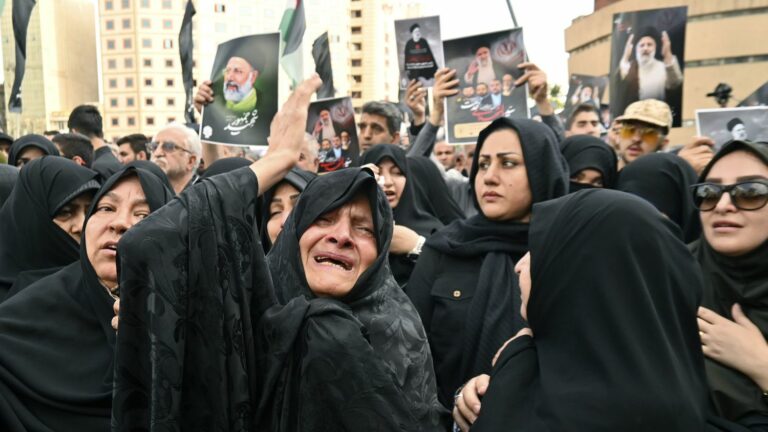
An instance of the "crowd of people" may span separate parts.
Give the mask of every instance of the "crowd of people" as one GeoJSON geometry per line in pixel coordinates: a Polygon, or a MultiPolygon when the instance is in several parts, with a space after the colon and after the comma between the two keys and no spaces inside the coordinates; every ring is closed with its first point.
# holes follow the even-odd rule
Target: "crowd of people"
{"type": "MultiPolygon", "coordinates": [[[[647,98],[633,103],[602,132],[599,108],[590,102],[578,105],[563,125],[547,99],[546,74],[532,63],[522,63],[522,77],[497,82],[492,95],[526,83],[542,120],[498,118],[481,131],[475,145],[456,146],[445,143],[441,129],[446,102],[478,97],[460,84],[456,70],[437,69],[430,101],[421,81],[412,79],[405,94],[409,125],[396,103],[366,102],[357,124],[360,166],[317,175],[320,164],[346,155],[348,135],[326,138],[322,115],[314,134],[305,133],[310,100],[322,82],[316,75],[299,84],[272,121],[268,152],[256,158],[241,148],[202,143],[194,128],[170,123],[150,138],[137,133],[106,143],[98,109],[85,105],[72,110],[67,132],[0,138],[8,164],[0,164],[0,431],[134,431],[139,430],[346,431],[561,431],[768,431],[768,144],[734,139],[715,153],[708,137],[693,137],[686,143],[669,143],[673,112],[664,102],[647,98]]],[[[216,94],[209,81],[201,83],[194,100],[199,111],[216,94]]]]}

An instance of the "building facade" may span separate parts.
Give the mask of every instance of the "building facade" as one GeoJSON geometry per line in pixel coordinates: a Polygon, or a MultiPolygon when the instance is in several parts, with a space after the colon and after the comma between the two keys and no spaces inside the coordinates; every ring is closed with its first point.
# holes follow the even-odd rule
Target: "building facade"
{"type": "Polygon", "coordinates": [[[681,6],[688,6],[688,20],[686,34],[682,114],[682,127],[673,129],[669,136],[672,144],[685,144],[696,133],[695,109],[718,108],[714,99],[706,96],[721,81],[733,86],[733,98],[728,106],[734,106],[768,80],[768,25],[768,0],[595,0],[595,13],[575,19],[565,31],[566,50],[570,56],[568,61],[570,74],[599,75],[609,74],[612,22],[614,13],[681,6]]]}

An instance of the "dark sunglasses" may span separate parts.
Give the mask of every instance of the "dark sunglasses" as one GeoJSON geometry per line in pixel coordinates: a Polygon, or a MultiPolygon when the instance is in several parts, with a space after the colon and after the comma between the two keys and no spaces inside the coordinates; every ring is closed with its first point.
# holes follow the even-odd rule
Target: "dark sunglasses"
{"type": "Polygon", "coordinates": [[[700,211],[711,211],[716,207],[722,196],[726,192],[730,195],[731,201],[736,208],[749,211],[753,210],[757,210],[765,206],[768,201],[768,181],[764,180],[750,180],[728,185],[723,185],[711,183],[703,183],[695,184],[691,186],[694,202],[700,211]]]}
{"type": "Polygon", "coordinates": [[[190,151],[182,147],[171,141],[167,141],[161,142],[153,141],[146,144],[146,148],[149,153],[154,153],[157,148],[161,147],[164,152],[172,152],[176,150],[180,150],[192,154],[190,151]]]}

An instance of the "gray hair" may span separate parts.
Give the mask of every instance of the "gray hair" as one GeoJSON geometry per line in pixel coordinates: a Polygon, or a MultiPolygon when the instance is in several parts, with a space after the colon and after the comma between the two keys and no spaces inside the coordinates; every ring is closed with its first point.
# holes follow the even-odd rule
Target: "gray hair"
{"type": "MultiPolygon", "coordinates": [[[[197,132],[194,130],[178,122],[171,122],[162,128],[161,131],[171,130],[175,130],[180,132],[184,135],[187,148],[191,153],[197,156],[197,165],[199,166],[202,155],[202,148],[201,141],[197,132]]],[[[197,166],[193,168],[197,170],[197,166]]]]}

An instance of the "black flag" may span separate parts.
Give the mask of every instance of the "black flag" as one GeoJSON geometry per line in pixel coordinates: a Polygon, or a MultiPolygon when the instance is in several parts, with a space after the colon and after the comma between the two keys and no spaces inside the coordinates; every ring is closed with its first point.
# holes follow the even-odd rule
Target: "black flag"
{"type": "Polygon", "coordinates": [[[186,96],[185,111],[184,115],[186,123],[195,123],[193,99],[193,78],[192,74],[193,66],[193,57],[192,18],[196,13],[192,0],[188,0],[187,2],[178,40],[183,82],[186,96]]]}
{"type": "Polygon", "coordinates": [[[333,81],[333,77],[328,36],[327,31],[321,35],[313,42],[312,53],[315,63],[315,70],[319,75],[323,82],[322,86],[317,92],[318,99],[327,98],[331,98],[335,96],[335,91],[333,81]]]}
{"type": "Polygon", "coordinates": [[[35,0],[13,0],[12,9],[12,20],[15,43],[15,73],[14,80],[9,101],[9,112],[21,113],[22,109],[21,86],[25,71],[27,30],[32,10],[35,5],[35,0]]]}

